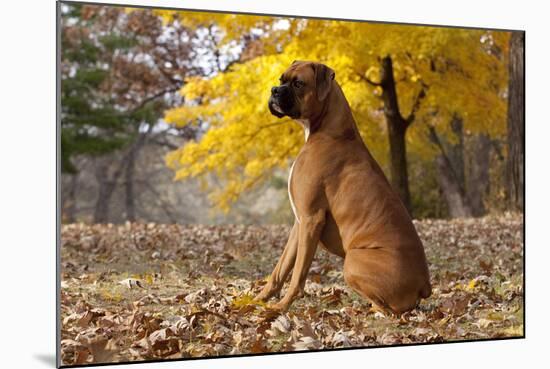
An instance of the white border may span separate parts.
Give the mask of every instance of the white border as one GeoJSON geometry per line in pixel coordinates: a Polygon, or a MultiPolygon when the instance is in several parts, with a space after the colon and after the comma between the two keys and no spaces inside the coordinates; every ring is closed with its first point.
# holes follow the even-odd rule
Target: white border
{"type": "MultiPolygon", "coordinates": [[[[210,9],[402,22],[516,29],[525,29],[527,33],[527,181],[527,338],[523,340],[452,344],[301,354],[146,364],[128,368],[209,368],[230,367],[249,368],[314,367],[325,368],[356,367],[462,368],[483,367],[516,368],[540,358],[542,363],[547,345],[548,269],[548,195],[550,188],[548,181],[548,140],[550,136],[548,114],[550,56],[548,45],[549,26],[543,2],[461,0],[452,2],[411,0],[364,2],[348,0],[305,2],[286,0],[268,1],[224,0],[127,0],[128,4],[210,9]]],[[[1,53],[0,167],[2,171],[0,194],[0,231],[2,290],[0,308],[2,338],[0,367],[53,367],[55,351],[55,97],[55,5],[53,0],[12,1],[3,3],[0,17],[1,53]]]]}

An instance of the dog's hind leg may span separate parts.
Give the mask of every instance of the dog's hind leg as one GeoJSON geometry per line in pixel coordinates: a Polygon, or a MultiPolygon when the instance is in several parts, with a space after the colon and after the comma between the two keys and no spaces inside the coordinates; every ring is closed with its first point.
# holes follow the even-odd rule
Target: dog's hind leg
{"type": "Polygon", "coordinates": [[[344,263],[344,278],[347,284],[357,292],[371,301],[378,309],[398,315],[410,310],[416,306],[422,293],[421,291],[420,284],[415,275],[411,275],[405,278],[400,274],[391,257],[379,250],[373,249],[353,249],[348,251],[344,263]]]}

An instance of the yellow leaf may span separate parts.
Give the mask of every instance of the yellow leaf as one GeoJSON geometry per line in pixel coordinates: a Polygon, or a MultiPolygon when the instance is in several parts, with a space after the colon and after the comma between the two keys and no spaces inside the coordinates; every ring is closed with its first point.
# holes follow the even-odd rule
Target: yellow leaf
{"type": "Polygon", "coordinates": [[[232,306],[237,309],[248,305],[255,305],[266,306],[265,302],[254,301],[254,296],[253,296],[249,294],[244,294],[234,298],[232,302],[232,306]]]}
{"type": "Polygon", "coordinates": [[[146,274],[144,278],[145,282],[150,285],[153,284],[154,279],[152,275],[150,274],[146,274]]]}

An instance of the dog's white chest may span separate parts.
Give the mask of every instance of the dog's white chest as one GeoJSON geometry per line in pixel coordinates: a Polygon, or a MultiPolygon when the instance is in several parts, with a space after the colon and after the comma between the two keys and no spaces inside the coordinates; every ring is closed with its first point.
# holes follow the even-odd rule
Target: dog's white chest
{"type": "Polygon", "coordinates": [[[307,142],[308,139],[310,134],[310,121],[307,119],[299,119],[298,121],[300,122],[304,129],[305,141],[307,142]]]}
{"type": "MultiPolygon", "coordinates": [[[[288,190],[289,200],[294,214],[297,222],[300,223],[299,216],[298,216],[296,207],[292,196],[291,189],[291,184],[294,166],[296,162],[297,158],[291,166],[289,173],[288,184],[288,190]]],[[[310,123],[308,119],[302,119],[298,120],[302,125],[304,129],[305,139],[306,143],[307,142],[310,134],[310,123]]]]}
{"type": "Polygon", "coordinates": [[[288,184],[288,191],[289,199],[291,206],[292,209],[295,216],[295,218],[298,223],[300,222],[299,219],[295,205],[293,199],[291,191],[291,184],[294,166],[296,162],[295,160],[291,166],[289,173],[288,184]]]}

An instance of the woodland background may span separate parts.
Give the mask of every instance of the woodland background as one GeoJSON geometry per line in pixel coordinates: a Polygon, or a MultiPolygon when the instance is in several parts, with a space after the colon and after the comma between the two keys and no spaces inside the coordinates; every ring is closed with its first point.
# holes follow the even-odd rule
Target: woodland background
{"type": "Polygon", "coordinates": [[[292,222],[292,215],[286,192],[287,169],[303,143],[303,134],[297,122],[272,118],[266,106],[270,88],[292,60],[316,60],[331,65],[350,103],[365,142],[416,219],[479,216],[523,209],[523,167],[524,137],[523,106],[523,32],[512,32],[222,14],[64,4],[62,8],[61,113],[62,171],[62,213],[64,222],[110,223],[135,222],[218,224],[222,223],[263,224],[292,222]]]}

